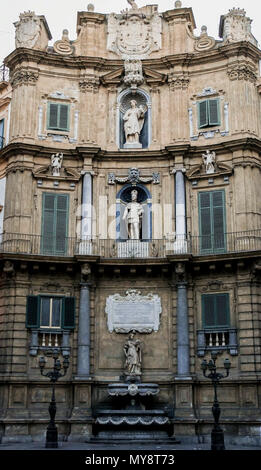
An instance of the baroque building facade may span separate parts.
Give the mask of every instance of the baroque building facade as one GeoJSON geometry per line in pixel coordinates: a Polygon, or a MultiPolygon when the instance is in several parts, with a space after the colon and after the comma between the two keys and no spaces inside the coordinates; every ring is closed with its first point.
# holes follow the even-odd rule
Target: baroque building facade
{"type": "Polygon", "coordinates": [[[222,408],[221,423],[226,435],[233,439],[260,444],[261,416],[261,322],[260,289],[261,252],[260,135],[260,51],[251,32],[251,22],[244,10],[234,9],[220,18],[219,41],[209,36],[206,27],[202,27],[200,37],[193,34],[196,26],[192,10],[177,1],[171,11],[159,12],[157,4],[139,7],[133,1],[130,8],[116,14],[98,14],[90,4],[87,11],[77,12],[77,40],[71,41],[65,29],[61,39],[49,46],[52,37],[45,17],[31,12],[22,13],[16,24],[16,49],[4,60],[11,77],[1,82],[0,124],[3,141],[0,152],[2,200],[0,319],[0,434],[2,442],[43,439],[47,425],[50,384],[40,373],[39,358],[44,356],[47,368],[52,367],[54,351],[71,362],[67,374],[56,385],[57,421],[61,438],[77,440],[114,436],[158,437],[166,430],[169,437],[175,435],[190,439],[207,439],[212,426],[213,390],[210,381],[203,376],[200,363],[218,351],[218,367],[228,357],[231,363],[230,375],[219,386],[219,398],[222,408]],[[127,386],[129,395],[137,398],[139,386],[144,399],[129,415],[122,401],[127,386]]]}

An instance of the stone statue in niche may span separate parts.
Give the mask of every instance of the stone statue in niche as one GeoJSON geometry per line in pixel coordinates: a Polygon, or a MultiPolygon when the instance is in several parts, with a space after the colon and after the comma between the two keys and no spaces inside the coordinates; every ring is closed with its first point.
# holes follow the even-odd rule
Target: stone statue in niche
{"type": "Polygon", "coordinates": [[[63,154],[61,153],[62,154],[56,153],[58,154],[54,154],[51,156],[51,160],[52,174],[54,176],[60,176],[60,171],[62,167],[63,159],[63,154]]]}
{"type": "Polygon", "coordinates": [[[21,13],[19,17],[20,21],[13,23],[16,29],[15,42],[16,48],[24,47],[25,48],[33,48],[36,44],[41,32],[40,19],[33,11],[29,11],[27,12],[21,13]]]}
{"type": "Polygon", "coordinates": [[[141,374],[141,344],[140,340],[136,339],[135,338],[135,331],[132,331],[129,335],[129,337],[124,346],[124,352],[126,360],[125,361],[125,375],[128,376],[135,377],[139,378],[141,374]]]}
{"type": "Polygon", "coordinates": [[[205,170],[206,174],[212,174],[215,172],[215,168],[216,156],[215,152],[210,153],[210,152],[208,149],[206,153],[202,155],[203,163],[205,167],[205,170]]]}
{"type": "Polygon", "coordinates": [[[145,107],[141,105],[137,107],[137,100],[131,100],[130,103],[131,107],[126,111],[123,117],[126,142],[124,146],[126,148],[141,148],[142,146],[139,140],[140,136],[144,123],[145,115],[146,111],[147,111],[145,107]]]}
{"type": "Polygon", "coordinates": [[[140,238],[141,227],[142,217],[144,210],[142,204],[138,203],[138,192],[135,188],[131,193],[132,202],[128,203],[125,209],[123,216],[123,220],[125,221],[128,235],[128,238],[134,240],[139,240],[140,238]]]}

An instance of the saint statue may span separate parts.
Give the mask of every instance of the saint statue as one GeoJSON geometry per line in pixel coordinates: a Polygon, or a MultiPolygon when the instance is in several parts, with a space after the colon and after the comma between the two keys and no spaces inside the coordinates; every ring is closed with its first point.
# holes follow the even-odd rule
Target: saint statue
{"type": "Polygon", "coordinates": [[[124,346],[124,351],[126,359],[125,364],[125,374],[128,375],[135,375],[140,376],[141,374],[141,344],[139,340],[135,338],[135,331],[132,331],[129,335],[129,337],[127,341],[124,346]]]}
{"type": "Polygon", "coordinates": [[[54,154],[51,156],[51,160],[52,172],[53,176],[60,176],[60,171],[62,167],[63,158],[63,154],[61,153],[62,154],[56,153],[58,154],[54,154]]]}
{"type": "Polygon", "coordinates": [[[145,114],[146,110],[141,104],[138,108],[136,100],[131,100],[130,104],[131,106],[126,112],[123,117],[124,124],[124,128],[126,140],[126,144],[136,144],[140,145],[139,138],[141,132],[144,124],[145,114]]]}
{"type": "Polygon", "coordinates": [[[125,209],[123,216],[123,220],[125,221],[128,235],[128,239],[140,240],[140,232],[142,217],[144,210],[141,204],[137,202],[138,196],[138,191],[134,189],[131,193],[132,202],[128,203],[125,209]]]}
{"type": "Polygon", "coordinates": [[[203,162],[205,166],[205,170],[207,174],[211,174],[215,172],[215,166],[216,156],[215,152],[210,153],[210,152],[208,149],[205,154],[202,155],[203,162]]]}

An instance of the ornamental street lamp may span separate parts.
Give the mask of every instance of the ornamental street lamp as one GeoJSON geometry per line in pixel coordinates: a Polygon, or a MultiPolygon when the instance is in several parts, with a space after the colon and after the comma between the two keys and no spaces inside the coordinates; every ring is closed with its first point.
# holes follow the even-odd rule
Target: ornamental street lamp
{"type": "Polygon", "coordinates": [[[53,355],[54,363],[53,370],[46,373],[43,372],[46,364],[46,360],[45,357],[39,357],[39,364],[41,375],[47,377],[51,380],[52,386],[52,395],[49,407],[49,411],[50,419],[47,429],[46,436],[46,448],[58,448],[58,433],[57,428],[55,422],[56,409],[55,388],[55,384],[60,377],[64,377],[66,375],[69,365],[69,358],[65,357],[63,364],[63,373],[60,372],[62,367],[59,359],[58,358],[58,350],[54,350],[53,355]]]}
{"type": "Polygon", "coordinates": [[[211,354],[212,359],[208,363],[204,359],[200,367],[203,371],[204,376],[212,380],[212,383],[214,387],[214,401],[212,409],[214,420],[214,426],[211,435],[211,450],[225,450],[224,439],[224,434],[219,424],[219,419],[221,411],[217,397],[217,386],[220,380],[228,376],[231,365],[229,359],[225,359],[224,364],[226,375],[221,374],[216,372],[216,365],[217,353],[213,351],[211,354]],[[206,373],[208,369],[211,372],[207,375],[206,373]]]}

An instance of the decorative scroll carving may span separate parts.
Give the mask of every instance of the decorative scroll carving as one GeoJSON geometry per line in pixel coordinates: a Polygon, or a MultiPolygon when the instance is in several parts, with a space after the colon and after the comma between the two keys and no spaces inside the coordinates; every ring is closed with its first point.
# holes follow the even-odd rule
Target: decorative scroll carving
{"type": "Polygon", "coordinates": [[[199,52],[212,49],[215,46],[216,42],[214,38],[209,36],[208,35],[206,26],[202,26],[201,30],[201,34],[199,38],[198,37],[195,43],[194,48],[194,49],[199,52]]]}
{"type": "Polygon", "coordinates": [[[55,42],[53,48],[55,52],[61,55],[67,56],[73,54],[74,50],[74,49],[70,41],[68,34],[68,30],[64,29],[63,32],[62,39],[55,42]]]}

